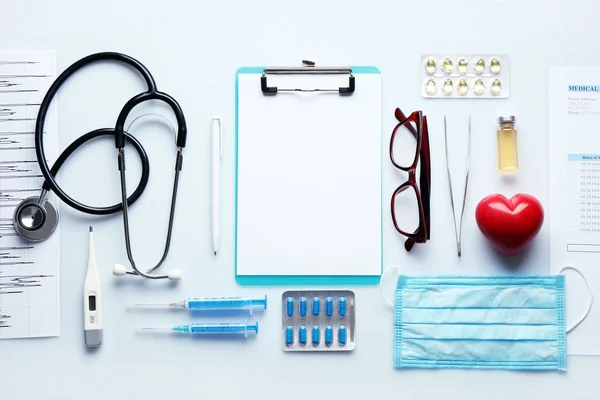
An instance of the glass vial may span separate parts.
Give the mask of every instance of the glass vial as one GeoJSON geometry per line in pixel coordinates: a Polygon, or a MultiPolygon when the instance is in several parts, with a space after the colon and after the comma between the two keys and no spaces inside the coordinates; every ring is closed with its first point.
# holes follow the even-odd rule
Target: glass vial
{"type": "Polygon", "coordinates": [[[499,117],[498,120],[499,126],[497,132],[498,162],[498,168],[499,172],[519,172],[518,157],[518,149],[517,132],[514,126],[515,122],[515,116],[507,116],[505,117],[499,117]]]}

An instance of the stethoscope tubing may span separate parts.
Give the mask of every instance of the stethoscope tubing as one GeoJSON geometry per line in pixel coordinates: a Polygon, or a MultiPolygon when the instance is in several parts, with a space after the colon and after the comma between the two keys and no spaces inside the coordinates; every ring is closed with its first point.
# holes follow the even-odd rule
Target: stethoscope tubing
{"type": "MultiPolygon", "coordinates": [[[[96,207],[85,205],[68,196],[56,182],[55,176],[62,165],[75,150],[85,143],[99,136],[110,135],[118,136],[118,130],[108,128],[95,130],[80,137],[63,151],[51,170],[47,164],[43,139],[43,135],[46,117],[53,99],[60,88],[71,76],[84,67],[95,62],[104,61],[119,61],[132,67],[141,74],[150,92],[156,91],[156,84],[150,72],[143,64],[131,57],[120,53],[105,52],[90,55],[81,59],[70,66],[55,80],[48,90],[41,103],[37,118],[34,137],[36,156],[40,169],[45,181],[43,185],[44,189],[53,191],[64,203],[81,212],[94,215],[107,215],[121,211],[123,207],[122,203],[107,207],[96,207]]],[[[147,155],[139,141],[123,132],[123,147],[125,141],[131,142],[142,159],[142,174],[139,185],[128,199],[128,204],[133,204],[142,194],[148,182],[149,176],[149,163],[147,155]]]]}
{"type": "MultiPolygon", "coordinates": [[[[107,136],[114,137],[115,130],[112,128],[101,128],[87,133],[81,136],[71,143],[60,155],[54,163],[50,171],[53,181],[46,179],[43,184],[42,189],[48,191],[53,191],[64,203],[81,212],[94,215],[108,215],[117,213],[123,210],[123,203],[120,202],[111,206],[99,207],[85,205],[66,194],[54,180],[59,170],[67,159],[80,147],[90,141],[103,136],[107,136]]],[[[126,134],[127,142],[131,144],[139,156],[141,161],[141,176],[137,187],[127,200],[129,204],[132,204],[140,198],[148,183],[149,179],[150,167],[149,158],[141,143],[132,135],[126,134]]]]}
{"type": "Polygon", "coordinates": [[[170,245],[179,177],[183,161],[182,150],[186,143],[187,129],[183,112],[176,100],[167,94],[158,91],[154,79],[147,68],[138,61],[131,57],[120,53],[106,52],[89,55],[79,60],[66,69],[53,83],[46,94],[40,106],[36,123],[34,140],[37,160],[42,174],[45,180],[41,190],[40,203],[44,201],[47,192],[52,191],[66,204],[81,212],[94,215],[106,215],[122,211],[127,254],[133,270],[126,273],[145,277],[151,279],[172,279],[167,275],[156,275],[152,274],[166,259],[170,245]],[[124,125],[129,114],[135,106],[150,100],[156,100],[163,101],[171,107],[177,120],[178,130],[176,142],[177,146],[177,156],[168,228],[164,251],[159,263],[145,272],[139,270],[133,259],[130,241],[130,234],[128,216],[128,206],[134,203],[141,195],[147,186],[150,168],[148,156],[140,142],[134,137],[125,132],[124,125]],[[142,76],[147,84],[148,90],[135,96],[126,103],[119,115],[115,128],[102,128],[84,134],[69,145],[59,156],[51,169],[47,164],[43,140],[43,135],[46,116],[54,97],[64,82],[75,73],[86,66],[97,61],[116,61],[124,63],[136,69],[142,76]],[[118,150],[118,163],[120,174],[122,198],[121,203],[106,207],[95,207],[86,205],[75,200],[66,194],[56,182],[55,177],[61,167],[70,155],[85,143],[102,136],[114,136],[116,146],[118,150]],[[126,195],[125,162],[125,154],[124,149],[126,142],[131,143],[136,150],[142,162],[142,175],[138,186],[128,199],[126,195]]]}

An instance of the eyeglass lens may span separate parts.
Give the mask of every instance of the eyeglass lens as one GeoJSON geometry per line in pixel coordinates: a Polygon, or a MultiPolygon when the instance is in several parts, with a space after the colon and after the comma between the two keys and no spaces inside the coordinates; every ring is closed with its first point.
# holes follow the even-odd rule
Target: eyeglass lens
{"type": "Polygon", "coordinates": [[[414,189],[411,185],[407,185],[395,196],[393,204],[396,224],[399,229],[409,234],[415,233],[419,227],[419,208],[417,195],[414,189]]]}
{"type": "Polygon", "coordinates": [[[417,131],[417,126],[413,121],[409,121],[399,126],[395,133],[392,144],[391,154],[395,163],[404,168],[408,168],[414,164],[418,154],[417,138],[414,136],[417,131]]]}

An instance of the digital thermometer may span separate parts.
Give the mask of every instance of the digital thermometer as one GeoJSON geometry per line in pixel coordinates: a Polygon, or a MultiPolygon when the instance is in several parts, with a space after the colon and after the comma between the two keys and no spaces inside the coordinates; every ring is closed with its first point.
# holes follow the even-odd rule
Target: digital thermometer
{"type": "Polygon", "coordinates": [[[100,283],[95,261],[95,257],[93,237],[93,229],[90,225],[89,232],[89,259],[87,272],[84,287],[84,323],[85,343],[87,347],[99,347],[102,341],[102,300],[100,283]]]}

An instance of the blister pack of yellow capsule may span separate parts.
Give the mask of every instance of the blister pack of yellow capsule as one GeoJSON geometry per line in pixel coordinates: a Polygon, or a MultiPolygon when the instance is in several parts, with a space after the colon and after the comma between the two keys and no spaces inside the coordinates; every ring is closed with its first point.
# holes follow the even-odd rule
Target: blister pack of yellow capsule
{"type": "Polygon", "coordinates": [[[509,60],[506,55],[449,55],[440,54],[436,55],[422,55],[421,60],[421,93],[423,98],[508,98],[510,93],[509,86],[510,69],[509,60]]]}

